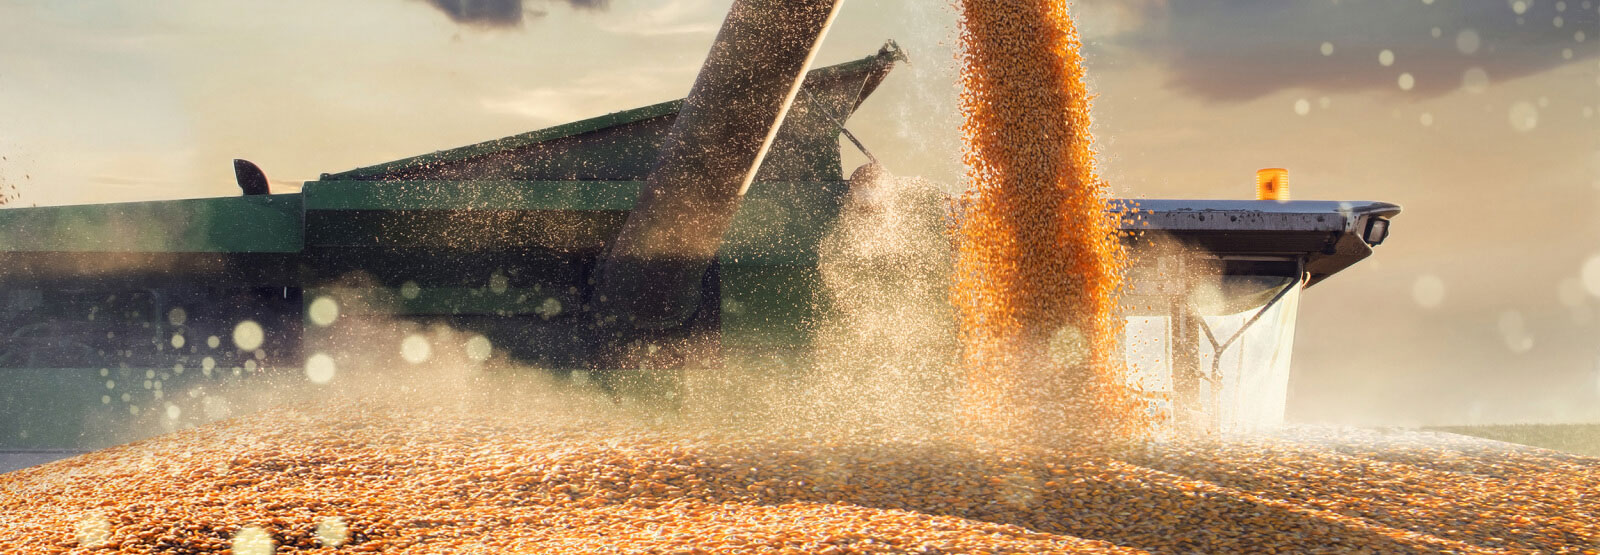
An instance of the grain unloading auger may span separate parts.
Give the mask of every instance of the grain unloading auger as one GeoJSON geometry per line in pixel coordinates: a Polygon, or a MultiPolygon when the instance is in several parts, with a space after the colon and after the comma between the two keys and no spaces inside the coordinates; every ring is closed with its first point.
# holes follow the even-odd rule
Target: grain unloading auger
{"type": "MultiPolygon", "coordinates": [[[[868,58],[807,72],[812,52],[837,5],[819,1],[796,13],[796,2],[739,1],[688,98],[487,142],[324,176],[292,194],[263,194],[265,178],[248,162],[237,167],[243,196],[167,201],[0,210],[0,449],[16,457],[48,458],[124,440],[129,420],[145,421],[151,433],[218,416],[211,392],[263,373],[320,380],[383,371],[361,357],[401,351],[407,332],[373,332],[369,322],[384,321],[390,331],[446,326],[473,360],[490,356],[563,374],[596,375],[615,390],[671,393],[674,370],[776,360],[804,361],[819,322],[819,244],[853,186],[843,177],[839,138],[844,123],[904,56],[892,42],[868,58]]],[[[1280,420],[1298,291],[1370,255],[1399,208],[1383,203],[1143,200],[1124,219],[1129,244],[1142,250],[1125,300],[1130,316],[1128,355],[1149,389],[1173,393],[1153,410],[1221,415],[1207,426],[1240,428],[1280,420]],[[1209,407],[1242,395],[1270,400],[1251,412],[1209,407]],[[1149,248],[1153,234],[1177,248],[1149,248]]],[[[455,348],[434,335],[435,357],[455,348]]]]}

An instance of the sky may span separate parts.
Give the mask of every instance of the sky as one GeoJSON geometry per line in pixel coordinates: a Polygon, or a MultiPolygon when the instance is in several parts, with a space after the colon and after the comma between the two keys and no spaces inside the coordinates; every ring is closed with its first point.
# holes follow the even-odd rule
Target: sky
{"type": "MultiPolygon", "coordinates": [[[[1296,421],[1403,425],[1507,422],[1600,421],[1600,72],[1600,0],[1081,0],[1073,6],[1085,44],[1101,173],[1121,196],[1147,198],[1250,198],[1257,167],[1288,167],[1296,199],[1382,200],[1405,206],[1391,238],[1372,259],[1307,291],[1301,306],[1288,415],[1296,421]]],[[[317,176],[685,96],[730,0],[285,0],[275,1],[0,0],[0,186],[17,186],[22,206],[237,195],[230,159],[248,158],[265,169],[275,191],[290,192],[317,176]]],[[[911,57],[859,111],[848,127],[896,174],[925,176],[953,192],[963,188],[956,102],[953,7],[925,0],[848,0],[818,57],[819,66],[864,57],[892,37],[911,57]]],[[[847,149],[847,170],[865,159],[847,149]]]]}

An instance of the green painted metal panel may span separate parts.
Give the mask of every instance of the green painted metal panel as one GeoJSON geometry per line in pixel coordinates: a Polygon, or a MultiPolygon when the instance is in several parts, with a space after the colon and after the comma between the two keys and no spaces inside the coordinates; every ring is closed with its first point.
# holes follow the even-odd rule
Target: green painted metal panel
{"type": "Polygon", "coordinates": [[[305,209],[309,211],[332,210],[588,210],[629,211],[643,186],[642,182],[627,181],[613,182],[579,182],[413,181],[383,182],[345,180],[308,182],[301,193],[305,196],[305,209]]]}
{"type": "Polygon", "coordinates": [[[815,265],[817,258],[818,244],[838,215],[844,194],[848,191],[848,182],[814,182],[794,183],[758,182],[753,184],[744,199],[725,237],[720,253],[723,265],[815,265]]]}
{"type": "Polygon", "coordinates": [[[205,253],[298,253],[302,246],[302,215],[301,196],[297,194],[267,195],[88,205],[0,209],[0,252],[205,253]]]}
{"type": "Polygon", "coordinates": [[[415,289],[382,287],[361,288],[347,287],[333,287],[310,289],[303,295],[309,300],[324,297],[338,299],[342,314],[355,315],[487,315],[510,316],[535,315],[547,318],[575,310],[582,303],[579,296],[563,287],[540,287],[495,289],[491,287],[416,287],[415,289]]]}
{"type": "Polygon", "coordinates": [[[641,121],[676,114],[684,101],[680,99],[618,112],[597,117],[457,148],[450,149],[323,176],[323,180],[356,180],[395,173],[410,168],[424,168],[441,164],[449,164],[486,156],[502,151],[525,148],[536,144],[561,138],[574,136],[641,121]]]}
{"type": "MultiPolygon", "coordinates": [[[[540,239],[531,243],[509,241],[506,226],[549,225],[568,228],[572,222],[509,217],[472,218],[474,214],[494,215],[500,212],[559,212],[574,216],[616,214],[629,211],[642,188],[642,182],[410,182],[325,181],[308,183],[303,191],[309,223],[320,228],[306,231],[312,243],[323,245],[433,245],[435,238],[470,249],[474,245],[489,247],[541,246],[586,249],[603,247],[611,238],[569,233],[551,235],[547,229],[525,229],[523,234],[540,239]],[[440,213],[457,213],[443,219],[433,216],[440,213]]],[[[751,187],[733,221],[721,253],[725,264],[814,264],[817,244],[836,216],[849,183],[835,182],[755,182],[751,187]]],[[[614,234],[617,220],[594,230],[614,234]]]]}

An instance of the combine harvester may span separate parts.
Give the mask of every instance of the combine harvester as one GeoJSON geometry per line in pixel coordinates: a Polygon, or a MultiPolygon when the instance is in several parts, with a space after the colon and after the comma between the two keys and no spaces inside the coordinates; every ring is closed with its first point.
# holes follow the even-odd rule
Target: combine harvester
{"type": "MultiPolygon", "coordinates": [[[[805,357],[819,316],[819,243],[853,187],[842,172],[840,137],[845,122],[904,57],[893,43],[863,60],[807,71],[823,20],[797,16],[785,40],[749,40],[731,16],[719,41],[688,98],[368,167],[323,175],[294,194],[270,194],[263,173],[249,162],[235,161],[242,196],[165,201],[0,210],[0,471],[109,446],[132,419],[204,421],[204,400],[184,392],[215,391],[257,375],[300,376],[308,358],[343,369],[361,366],[340,335],[373,319],[443,325],[479,339],[477,354],[560,373],[589,372],[618,394],[671,396],[677,369],[805,357]]],[[[1287,176],[1267,172],[1259,201],[1124,200],[1124,229],[1137,261],[1124,300],[1130,320],[1127,357],[1156,399],[1151,405],[1195,426],[1228,431],[1269,427],[1281,421],[1299,292],[1372,254],[1399,207],[1377,202],[1283,201],[1287,176]]]]}

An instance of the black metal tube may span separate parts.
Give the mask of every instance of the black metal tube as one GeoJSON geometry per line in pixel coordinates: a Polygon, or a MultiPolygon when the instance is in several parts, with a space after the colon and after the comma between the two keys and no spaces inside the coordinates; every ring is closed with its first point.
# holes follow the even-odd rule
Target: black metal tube
{"type": "Polygon", "coordinates": [[[701,279],[717,252],[742,197],[756,173],[804,79],[824,35],[843,0],[736,0],[669,134],[643,190],[620,233],[601,264],[593,298],[603,317],[640,328],[665,329],[683,325],[699,304],[701,279]]]}

